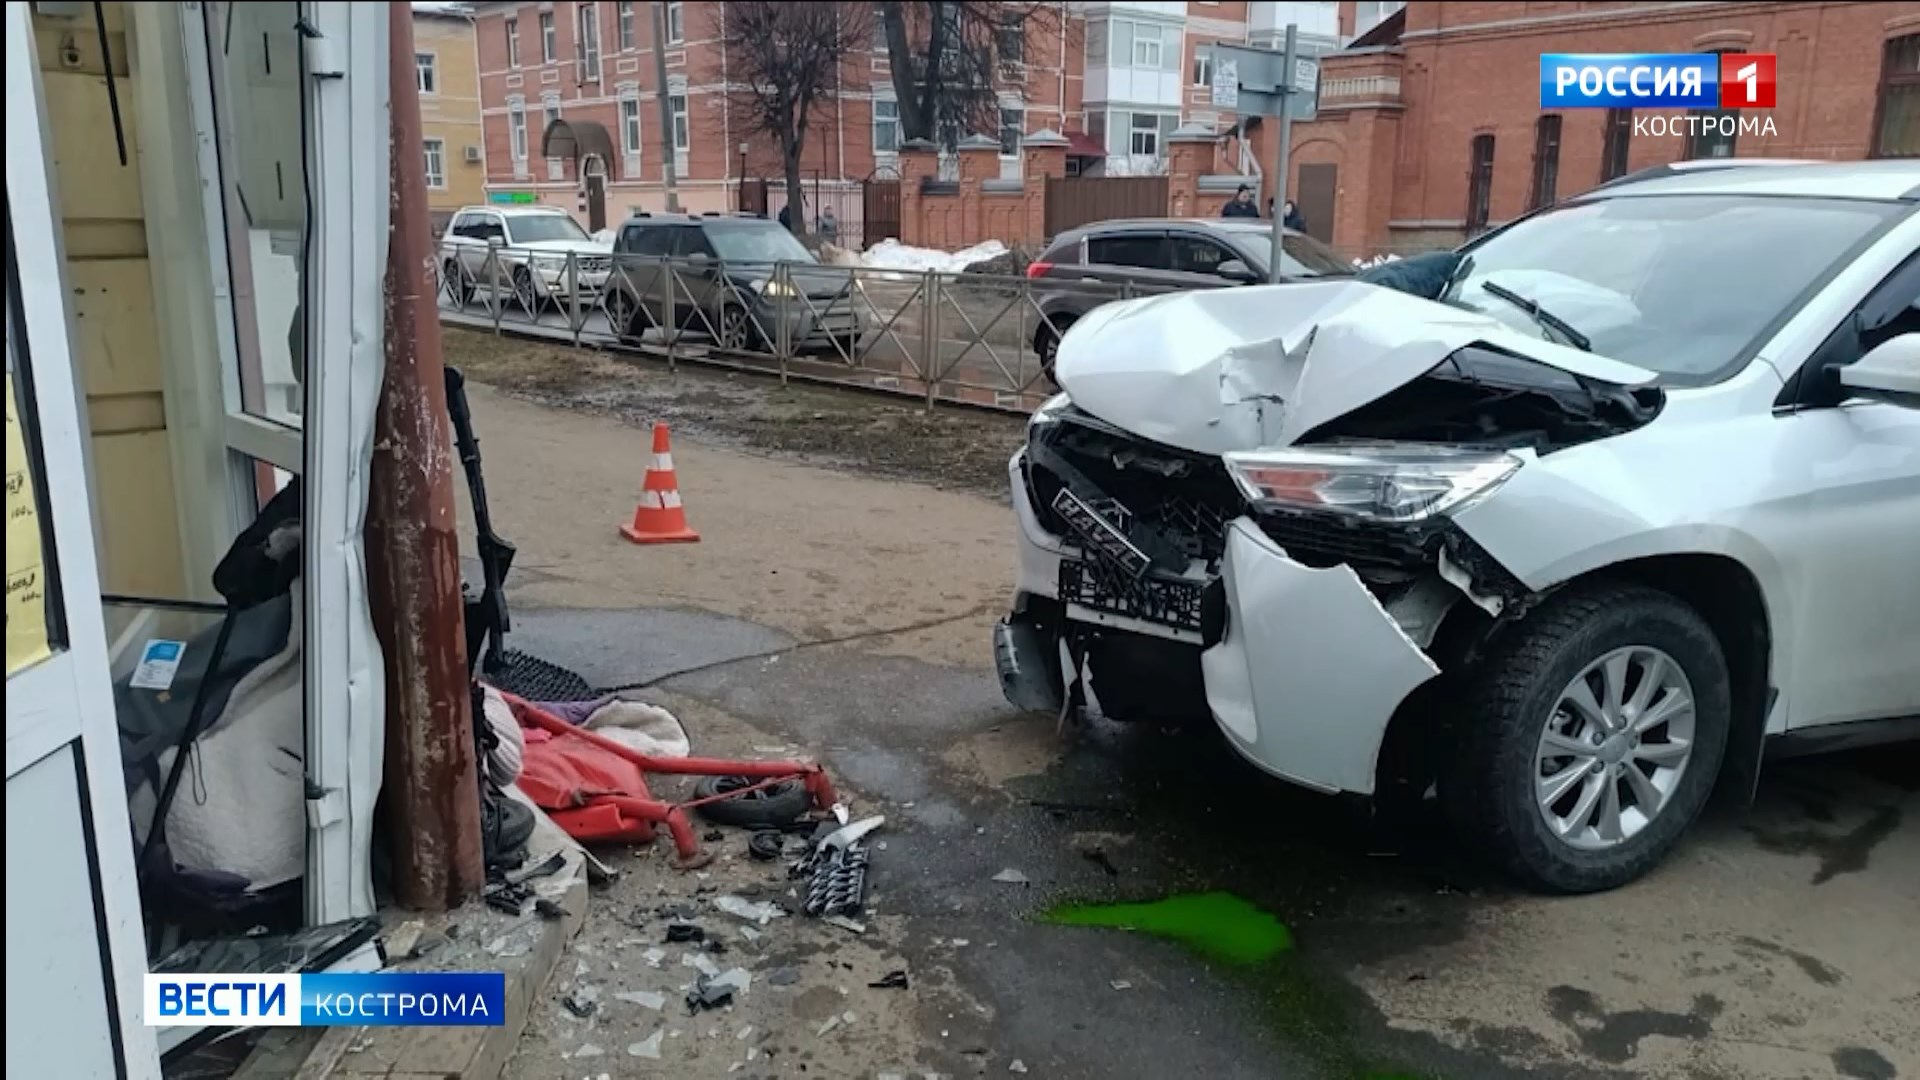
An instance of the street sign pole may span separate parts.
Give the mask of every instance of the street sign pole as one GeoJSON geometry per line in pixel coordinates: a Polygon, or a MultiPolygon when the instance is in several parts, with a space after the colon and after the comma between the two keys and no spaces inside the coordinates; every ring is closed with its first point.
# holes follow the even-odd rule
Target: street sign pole
{"type": "Polygon", "coordinates": [[[1284,78],[1278,90],[1280,100],[1275,157],[1275,189],[1270,211],[1271,223],[1271,248],[1269,266],[1269,282],[1278,283],[1282,275],[1284,227],[1283,222],[1283,208],[1287,200],[1292,115],[1291,100],[1296,91],[1297,25],[1290,23],[1286,29],[1282,65],[1284,78]]]}

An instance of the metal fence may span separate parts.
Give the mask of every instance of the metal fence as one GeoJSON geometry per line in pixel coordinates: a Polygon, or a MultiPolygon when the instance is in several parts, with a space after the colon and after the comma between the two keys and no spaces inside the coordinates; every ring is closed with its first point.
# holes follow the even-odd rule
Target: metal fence
{"type": "Polygon", "coordinates": [[[745,263],[699,258],[546,253],[519,248],[471,245],[442,251],[438,264],[442,323],[663,358],[671,365],[689,362],[772,372],[782,378],[850,384],[915,396],[931,406],[941,400],[1027,412],[1053,393],[1048,353],[1072,320],[1101,303],[1143,294],[1137,285],[929,271],[902,271],[793,262],[745,263]]]}

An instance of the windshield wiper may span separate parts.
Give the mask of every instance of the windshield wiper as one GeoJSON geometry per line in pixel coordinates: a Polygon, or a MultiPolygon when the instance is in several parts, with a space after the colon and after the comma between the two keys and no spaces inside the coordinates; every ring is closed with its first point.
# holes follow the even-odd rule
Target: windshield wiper
{"type": "Polygon", "coordinates": [[[1524,311],[1541,327],[1558,336],[1567,344],[1587,352],[1592,352],[1590,339],[1562,319],[1543,308],[1540,304],[1512,290],[1491,281],[1482,281],[1481,288],[1486,292],[1510,303],[1524,311]]]}

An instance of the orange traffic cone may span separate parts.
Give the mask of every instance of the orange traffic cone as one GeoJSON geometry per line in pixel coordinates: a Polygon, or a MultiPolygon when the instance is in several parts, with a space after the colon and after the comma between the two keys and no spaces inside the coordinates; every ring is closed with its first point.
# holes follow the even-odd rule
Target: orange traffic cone
{"type": "Polygon", "coordinates": [[[668,427],[665,423],[656,423],[653,435],[653,455],[645,476],[642,493],[631,524],[621,526],[620,532],[634,544],[685,542],[697,542],[700,536],[687,525],[671,457],[668,427]]]}

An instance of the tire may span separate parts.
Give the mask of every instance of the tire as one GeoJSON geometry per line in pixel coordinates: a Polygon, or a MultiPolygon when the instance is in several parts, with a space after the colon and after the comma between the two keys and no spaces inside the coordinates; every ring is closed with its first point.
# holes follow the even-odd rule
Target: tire
{"type": "Polygon", "coordinates": [[[512,276],[512,289],[530,318],[538,318],[541,311],[543,299],[535,287],[529,268],[522,266],[515,269],[512,276]]]}
{"type": "Polygon", "coordinates": [[[1057,386],[1053,371],[1060,339],[1071,326],[1075,319],[1070,316],[1061,315],[1053,317],[1053,322],[1051,326],[1044,321],[1036,328],[1034,338],[1034,349],[1039,358],[1042,371],[1050,382],[1057,386]]]}
{"type": "MultiPolygon", "coordinates": [[[[812,798],[803,781],[795,779],[782,781],[737,798],[703,804],[695,808],[702,817],[715,823],[750,828],[780,827],[792,822],[812,809],[812,798]]],[[[695,799],[703,799],[748,787],[757,781],[738,776],[703,777],[695,786],[695,799]]]]}
{"type": "Polygon", "coordinates": [[[462,263],[456,259],[447,259],[443,267],[443,283],[449,299],[459,308],[464,308],[471,303],[475,290],[475,284],[468,275],[462,263]]]}
{"type": "Polygon", "coordinates": [[[638,306],[623,288],[613,288],[608,292],[605,306],[610,325],[617,338],[624,341],[641,337],[633,330],[638,313],[638,306]]]}
{"type": "Polygon", "coordinates": [[[733,351],[755,351],[761,349],[761,335],[745,308],[737,304],[726,304],[719,311],[719,324],[716,330],[716,344],[721,348],[733,351]]]}
{"type": "Polygon", "coordinates": [[[1468,678],[1464,709],[1441,781],[1441,798],[1459,839],[1525,885],[1549,892],[1584,893],[1612,889],[1633,881],[1663,860],[1698,815],[1711,791],[1724,754],[1731,717],[1729,674],[1719,641],[1697,612],[1669,594],[1636,584],[1595,583],[1568,587],[1495,640],[1488,655],[1468,678]],[[1611,719],[1574,704],[1576,678],[1611,719]],[[1682,738],[1691,749],[1671,776],[1655,760],[1678,757],[1682,738]],[[1618,680],[1624,708],[1611,709],[1605,686],[1618,680]],[[1663,799],[1649,818],[1639,805],[1642,791],[1663,799]],[[1632,690],[1648,685],[1653,696],[1636,707],[1632,690]],[[1692,702],[1691,714],[1676,707],[1681,686],[1692,702]],[[1637,729],[1660,714],[1669,718],[1637,729]]]}

